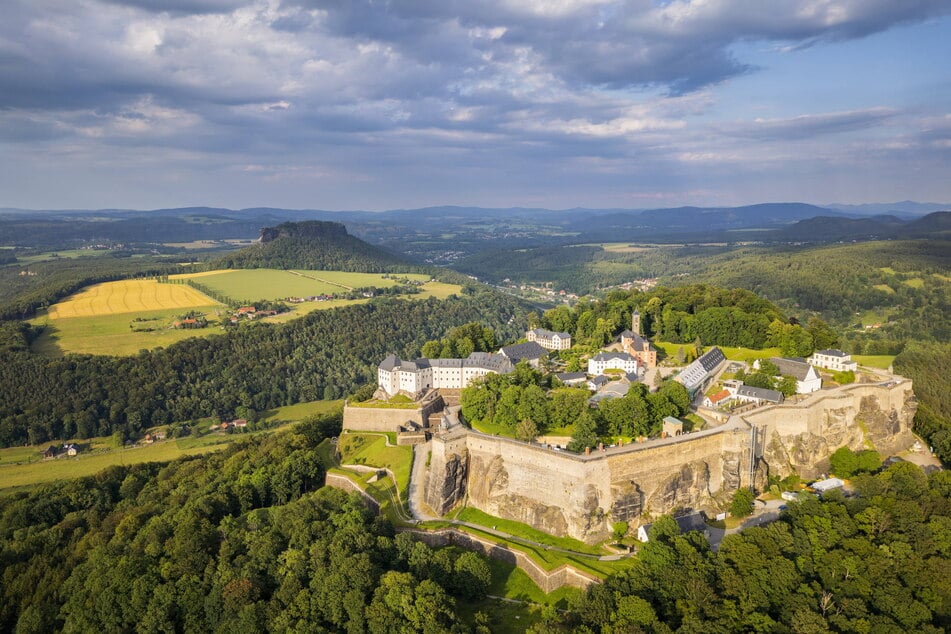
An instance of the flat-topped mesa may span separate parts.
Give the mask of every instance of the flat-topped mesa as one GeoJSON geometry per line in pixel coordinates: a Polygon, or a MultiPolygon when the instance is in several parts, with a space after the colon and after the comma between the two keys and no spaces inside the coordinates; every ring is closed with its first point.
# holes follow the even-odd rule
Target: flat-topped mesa
{"type": "Polygon", "coordinates": [[[267,243],[282,237],[326,238],[345,237],[349,235],[345,226],[341,223],[329,221],[303,221],[299,222],[288,222],[275,226],[260,229],[259,243],[267,243]]]}

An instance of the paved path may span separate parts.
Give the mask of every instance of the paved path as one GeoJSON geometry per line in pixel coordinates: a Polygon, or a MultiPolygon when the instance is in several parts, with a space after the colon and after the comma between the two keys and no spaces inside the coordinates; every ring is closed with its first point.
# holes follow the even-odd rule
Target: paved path
{"type": "Polygon", "coordinates": [[[427,469],[426,465],[431,447],[431,440],[414,446],[414,457],[408,490],[408,503],[411,514],[416,521],[435,520],[440,518],[428,512],[424,496],[424,486],[427,469]]]}

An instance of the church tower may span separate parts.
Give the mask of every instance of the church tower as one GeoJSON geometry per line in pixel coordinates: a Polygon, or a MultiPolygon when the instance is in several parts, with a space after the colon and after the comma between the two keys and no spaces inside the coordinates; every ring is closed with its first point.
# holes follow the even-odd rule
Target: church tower
{"type": "Polygon", "coordinates": [[[631,329],[636,335],[641,335],[641,327],[640,314],[636,308],[635,308],[632,314],[632,318],[631,329]]]}

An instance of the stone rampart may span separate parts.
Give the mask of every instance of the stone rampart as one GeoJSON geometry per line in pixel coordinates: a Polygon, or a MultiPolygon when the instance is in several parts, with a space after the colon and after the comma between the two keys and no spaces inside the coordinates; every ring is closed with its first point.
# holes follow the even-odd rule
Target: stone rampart
{"type": "Polygon", "coordinates": [[[343,428],[355,431],[399,432],[400,426],[404,426],[409,422],[424,428],[428,426],[430,415],[443,409],[444,403],[439,393],[431,393],[414,408],[382,407],[369,407],[345,405],[343,415],[343,428]]]}
{"type": "Polygon", "coordinates": [[[814,478],[829,470],[828,458],[838,447],[847,446],[854,450],[873,448],[886,456],[906,448],[915,441],[911,432],[916,405],[911,382],[896,376],[894,381],[874,384],[858,384],[812,394],[802,402],[792,405],[766,407],[743,416],[746,420],[763,431],[763,457],[773,474],[783,476],[795,472],[807,478],[814,478]]]}
{"type": "Polygon", "coordinates": [[[560,566],[550,571],[546,570],[523,552],[474,535],[465,531],[450,528],[434,531],[426,531],[410,529],[403,529],[415,534],[420,540],[432,547],[441,547],[453,545],[475,551],[487,556],[515,565],[529,576],[546,594],[565,586],[575,587],[583,590],[595,584],[600,583],[600,579],[566,564],[560,566]]]}
{"type": "Polygon", "coordinates": [[[915,404],[910,381],[900,379],[888,383],[856,385],[816,393],[796,404],[759,408],[708,430],[593,452],[590,456],[553,451],[545,447],[472,431],[455,433],[450,442],[438,435],[434,438],[431,467],[426,488],[428,504],[442,514],[467,497],[468,504],[495,516],[519,521],[555,535],[572,537],[591,542],[607,537],[609,524],[621,520],[637,523],[642,517],[688,509],[719,511],[738,487],[751,485],[762,486],[767,472],[783,476],[794,471],[808,478],[827,470],[830,453],[844,444],[856,450],[872,446],[887,455],[912,444],[911,427],[915,404]]]}

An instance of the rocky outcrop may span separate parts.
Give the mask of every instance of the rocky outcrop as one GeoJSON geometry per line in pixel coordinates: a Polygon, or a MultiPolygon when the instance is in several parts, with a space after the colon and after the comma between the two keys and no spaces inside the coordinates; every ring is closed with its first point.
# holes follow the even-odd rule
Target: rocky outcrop
{"type": "Polygon", "coordinates": [[[426,504],[439,515],[444,515],[465,499],[469,480],[469,454],[464,445],[457,440],[451,444],[434,442],[430,455],[430,466],[424,489],[424,499],[426,504]]]}

